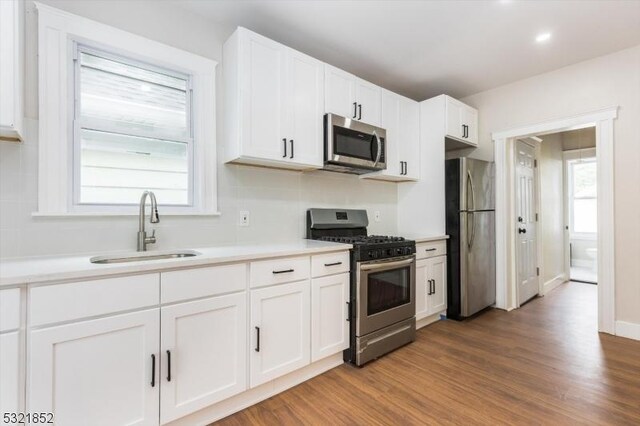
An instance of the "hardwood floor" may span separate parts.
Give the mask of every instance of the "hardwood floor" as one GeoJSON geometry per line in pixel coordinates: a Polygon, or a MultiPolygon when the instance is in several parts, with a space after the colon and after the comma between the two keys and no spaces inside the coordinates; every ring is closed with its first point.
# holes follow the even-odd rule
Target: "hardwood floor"
{"type": "Polygon", "coordinates": [[[224,425],[263,424],[267,425],[296,424],[325,425],[358,424],[376,425],[435,424],[467,425],[484,424],[574,424],[640,425],[640,342],[596,332],[597,286],[567,282],[543,298],[535,299],[520,309],[509,313],[493,309],[467,322],[442,321],[419,330],[415,342],[361,368],[343,365],[287,391],[220,421],[224,425]]]}

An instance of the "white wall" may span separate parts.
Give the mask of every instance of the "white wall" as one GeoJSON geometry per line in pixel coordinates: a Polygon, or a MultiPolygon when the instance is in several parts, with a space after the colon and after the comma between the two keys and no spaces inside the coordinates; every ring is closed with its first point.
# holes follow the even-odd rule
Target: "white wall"
{"type": "MultiPolygon", "coordinates": [[[[305,210],[310,207],[367,208],[371,219],[375,210],[381,211],[381,223],[372,222],[369,229],[373,233],[396,234],[396,211],[397,191],[396,184],[363,180],[355,176],[324,172],[302,173],[232,165],[218,164],[218,196],[222,217],[176,217],[162,216],[157,231],[158,242],[152,249],[238,243],[282,241],[305,237],[305,210]],[[249,210],[251,226],[239,227],[237,223],[238,210],[249,210]]],[[[24,144],[0,143],[0,258],[24,256],[49,255],[136,249],[137,217],[33,218],[30,213],[37,208],[37,123],[38,109],[37,86],[37,22],[33,2],[27,1],[26,6],[26,49],[25,114],[27,118],[27,135],[24,144]]],[[[222,59],[222,44],[234,29],[218,25],[164,2],[88,0],[42,0],[42,2],[218,61],[222,59]]],[[[217,100],[218,141],[222,136],[222,100],[220,96],[217,100]]],[[[220,87],[222,63],[218,68],[218,94],[223,93],[220,87]]]]}
{"type": "Polygon", "coordinates": [[[632,48],[560,69],[467,97],[463,101],[479,109],[479,150],[472,156],[489,160],[493,159],[493,145],[490,132],[500,131],[520,126],[574,115],[616,105],[620,107],[618,117],[614,122],[615,150],[615,227],[616,320],[640,324],[640,264],[638,258],[640,251],[640,184],[640,134],[638,130],[638,119],[640,115],[640,45],[632,48]]]}
{"type": "Polygon", "coordinates": [[[565,248],[563,239],[564,233],[564,185],[563,170],[562,137],[560,133],[543,136],[540,148],[539,168],[540,178],[540,217],[543,260],[543,275],[541,280],[545,283],[565,273],[565,248]]]}

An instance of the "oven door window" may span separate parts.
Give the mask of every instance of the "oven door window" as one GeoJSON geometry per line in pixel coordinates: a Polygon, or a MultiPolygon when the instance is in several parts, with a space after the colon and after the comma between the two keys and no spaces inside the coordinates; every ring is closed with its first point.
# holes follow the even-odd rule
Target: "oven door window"
{"type": "Polygon", "coordinates": [[[367,281],[367,315],[370,316],[411,302],[410,286],[410,267],[406,267],[374,273],[369,273],[367,281]]]}

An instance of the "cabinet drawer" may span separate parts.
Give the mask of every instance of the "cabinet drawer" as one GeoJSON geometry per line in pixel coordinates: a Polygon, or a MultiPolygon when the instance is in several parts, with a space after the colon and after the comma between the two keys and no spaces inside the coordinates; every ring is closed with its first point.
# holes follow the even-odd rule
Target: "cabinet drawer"
{"type": "Polygon", "coordinates": [[[310,277],[310,256],[301,256],[299,257],[292,257],[252,262],[250,265],[250,284],[251,288],[266,286],[270,285],[307,279],[310,277]]]}
{"type": "Polygon", "coordinates": [[[20,288],[14,288],[12,289],[4,290],[0,291],[0,332],[18,329],[20,326],[20,313],[21,309],[20,296],[20,288]]]}
{"type": "Polygon", "coordinates": [[[35,326],[107,314],[152,306],[159,304],[159,273],[137,276],[121,277],[38,287],[30,289],[29,307],[30,323],[35,326]]]}
{"type": "Polygon", "coordinates": [[[330,253],[311,256],[311,267],[312,277],[317,277],[334,274],[346,272],[350,271],[350,258],[348,251],[330,253]]]}
{"type": "Polygon", "coordinates": [[[446,248],[446,240],[438,240],[440,241],[435,241],[417,244],[416,247],[416,259],[422,259],[444,255],[447,253],[446,248]]]}
{"type": "Polygon", "coordinates": [[[228,265],[166,272],[161,273],[161,299],[162,303],[167,303],[184,300],[245,290],[246,286],[247,267],[245,263],[228,265]]]}

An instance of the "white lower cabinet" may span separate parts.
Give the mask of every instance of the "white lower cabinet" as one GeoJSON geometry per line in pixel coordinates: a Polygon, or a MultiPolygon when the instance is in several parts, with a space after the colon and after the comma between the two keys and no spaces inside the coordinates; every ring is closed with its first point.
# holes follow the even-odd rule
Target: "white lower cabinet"
{"type": "Polygon", "coordinates": [[[152,425],[158,423],[159,392],[160,382],[159,372],[160,360],[158,354],[160,331],[159,308],[144,311],[79,322],[37,330],[30,332],[29,393],[27,411],[32,412],[55,412],[55,425],[152,425]]]}
{"type": "Polygon", "coordinates": [[[163,424],[191,413],[246,390],[246,292],[233,294],[194,301],[161,308],[161,357],[163,358],[160,377],[161,387],[160,419],[163,424]]]}
{"type": "Polygon", "coordinates": [[[438,256],[416,261],[416,319],[419,320],[428,316],[436,314],[446,310],[447,306],[447,299],[446,294],[447,290],[446,281],[446,256],[438,256]]]}
{"type": "Polygon", "coordinates": [[[349,345],[348,309],[349,293],[349,272],[336,275],[313,279],[311,285],[312,290],[311,299],[311,339],[311,361],[313,362],[346,349],[349,345]]]}
{"type": "Polygon", "coordinates": [[[305,280],[292,283],[251,290],[250,325],[251,338],[250,359],[250,386],[254,387],[310,364],[310,280],[305,280]]]}
{"type": "Polygon", "coordinates": [[[18,331],[0,334],[0,415],[7,413],[16,413],[22,411],[20,408],[20,370],[20,340],[18,331]]]}

